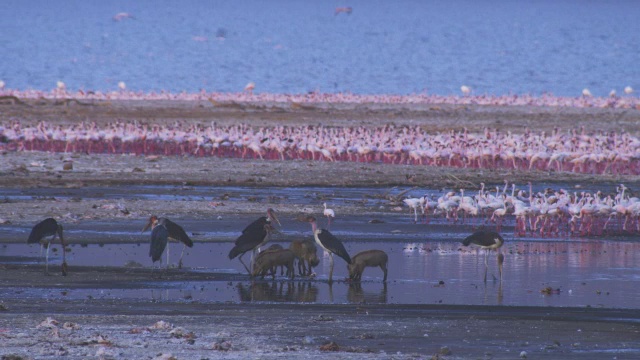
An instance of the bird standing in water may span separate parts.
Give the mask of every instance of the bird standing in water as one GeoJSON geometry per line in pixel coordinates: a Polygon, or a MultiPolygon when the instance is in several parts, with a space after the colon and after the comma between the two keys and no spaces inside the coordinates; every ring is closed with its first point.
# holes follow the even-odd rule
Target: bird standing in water
{"type": "Polygon", "coordinates": [[[51,244],[55,239],[57,235],[60,239],[63,253],[62,274],[63,276],[67,276],[66,249],[63,233],[63,228],[54,218],[48,218],[35,225],[32,229],[27,242],[28,244],[35,243],[39,243],[43,246],[46,246],[45,274],[48,274],[48,265],[49,249],[51,244]],[[51,235],[51,239],[47,239],[45,239],[51,235]]]}
{"type": "Polygon", "coordinates": [[[317,229],[316,218],[312,216],[308,216],[307,221],[311,223],[314,238],[317,244],[329,253],[330,257],[330,264],[329,281],[331,284],[334,263],[333,254],[337,255],[344,259],[349,264],[351,264],[351,259],[342,242],[338,239],[326,229],[317,229]]]}
{"type": "Polygon", "coordinates": [[[249,269],[253,269],[255,256],[260,247],[268,241],[270,235],[275,229],[272,222],[280,223],[273,209],[268,207],[267,212],[267,216],[263,216],[254,221],[245,228],[240,236],[235,240],[235,244],[229,253],[229,260],[233,259],[239,255],[239,260],[250,275],[253,272],[249,269]],[[247,251],[252,251],[252,254],[250,264],[250,268],[242,261],[242,257],[247,251]]]}
{"type": "Polygon", "coordinates": [[[486,250],[485,255],[485,268],[484,281],[486,282],[487,277],[488,263],[487,258],[490,251],[495,249],[498,250],[498,263],[500,278],[502,281],[502,270],[504,259],[504,255],[499,250],[504,244],[504,240],[501,235],[494,231],[490,231],[480,230],[467,237],[463,241],[463,245],[468,246],[472,244],[486,250]]]}
{"type": "MultiPolygon", "coordinates": [[[[159,218],[154,215],[150,217],[149,221],[143,229],[142,232],[143,232],[150,228],[152,229],[149,255],[154,263],[160,259],[167,245],[169,239],[181,242],[184,244],[181,256],[178,264],[178,268],[182,268],[182,260],[184,253],[184,249],[187,247],[193,247],[193,242],[189,237],[181,226],[164,217],[159,218]]],[[[169,267],[169,248],[167,248],[167,267],[169,267]]]]}
{"type": "Polygon", "coordinates": [[[324,204],[323,202],[324,208],[323,215],[327,217],[327,227],[330,228],[331,218],[335,218],[335,213],[333,209],[327,208],[327,206],[326,201],[324,204]]]}

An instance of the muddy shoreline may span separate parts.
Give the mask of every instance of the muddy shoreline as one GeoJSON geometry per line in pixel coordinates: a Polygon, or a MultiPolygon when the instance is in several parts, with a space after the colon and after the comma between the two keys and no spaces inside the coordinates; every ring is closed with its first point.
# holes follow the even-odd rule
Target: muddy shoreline
{"type": "MultiPolygon", "coordinates": [[[[364,358],[428,359],[433,358],[455,359],[476,358],[507,359],[520,358],[523,351],[529,357],[573,359],[600,358],[610,354],[620,359],[633,358],[624,354],[637,347],[637,324],[640,314],[626,311],[564,308],[549,309],[518,307],[425,306],[288,304],[231,304],[129,303],[124,307],[116,301],[95,301],[61,302],[54,301],[47,304],[48,309],[39,318],[32,315],[42,310],[31,304],[16,304],[0,318],[0,328],[9,329],[1,334],[10,343],[20,339],[23,345],[35,349],[41,348],[39,358],[48,358],[63,353],[65,359],[81,356],[111,358],[156,358],[163,354],[183,358],[298,358],[302,357],[347,359],[364,358]],[[35,328],[48,316],[59,322],[58,326],[35,328]],[[331,342],[337,345],[331,352],[322,346],[331,342]],[[72,323],[76,329],[64,330],[62,323],[72,323]],[[33,336],[33,341],[25,341],[25,335],[33,336]]],[[[3,349],[12,353],[20,353],[14,345],[3,349]]]]}

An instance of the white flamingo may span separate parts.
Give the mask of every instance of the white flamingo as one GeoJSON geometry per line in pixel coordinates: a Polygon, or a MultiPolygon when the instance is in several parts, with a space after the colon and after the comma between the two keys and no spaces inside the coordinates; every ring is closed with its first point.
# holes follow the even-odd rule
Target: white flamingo
{"type": "Polygon", "coordinates": [[[326,202],[324,203],[323,204],[324,208],[323,215],[327,217],[327,221],[328,221],[327,227],[330,228],[331,218],[335,218],[335,213],[333,209],[327,208],[327,206],[326,202]]]}

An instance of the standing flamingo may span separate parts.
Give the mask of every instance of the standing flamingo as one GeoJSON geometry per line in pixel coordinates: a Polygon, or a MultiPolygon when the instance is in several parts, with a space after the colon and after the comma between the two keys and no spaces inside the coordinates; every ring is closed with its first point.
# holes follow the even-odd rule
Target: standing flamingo
{"type": "Polygon", "coordinates": [[[251,96],[253,93],[254,88],[255,90],[255,84],[254,82],[250,82],[245,86],[244,91],[250,94],[251,96]]]}
{"type": "Polygon", "coordinates": [[[323,202],[324,208],[323,214],[327,217],[328,224],[327,222],[327,228],[330,228],[331,218],[335,218],[335,213],[333,209],[328,209],[327,206],[326,201],[324,204],[323,202]]]}
{"type": "Polygon", "coordinates": [[[424,214],[424,207],[425,199],[426,198],[422,197],[420,198],[408,198],[403,200],[404,203],[411,209],[413,209],[414,213],[414,223],[417,223],[418,218],[417,213],[419,207],[424,214]]]}

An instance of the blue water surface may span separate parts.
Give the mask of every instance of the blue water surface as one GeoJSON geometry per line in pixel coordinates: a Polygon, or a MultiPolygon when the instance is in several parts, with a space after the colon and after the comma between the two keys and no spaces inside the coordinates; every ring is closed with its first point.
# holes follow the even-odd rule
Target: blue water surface
{"type": "Polygon", "coordinates": [[[544,93],[577,97],[586,86],[594,95],[605,96],[614,88],[621,94],[625,86],[640,87],[640,4],[635,1],[542,0],[534,1],[392,1],[370,0],[328,1],[171,1],[161,0],[109,1],[5,0],[0,8],[0,76],[8,88],[49,90],[62,80],[70,90],[116,90],[119,81],[125,81],[128,89],[136,91],[201,91],[238,92],[250,81],[257,83],[255,92],[300,93],[316,90],[323,92],[351,92],[361,94],[460,94],[460,85],[470,86],[475,94],[544,93]],[[351,6],[354,12],[334,14],[336,7],[351,6]],[[135,17],[116,21],[112,18],[123,11],[135,17]]]}

